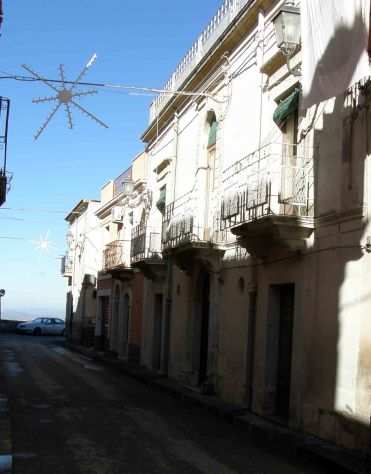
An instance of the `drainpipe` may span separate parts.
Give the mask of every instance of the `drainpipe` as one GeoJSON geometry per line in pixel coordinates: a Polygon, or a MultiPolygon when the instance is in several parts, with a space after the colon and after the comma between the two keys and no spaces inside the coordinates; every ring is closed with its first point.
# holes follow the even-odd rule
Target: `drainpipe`
{"type": "MultiPolygon", "coordinates": [[[[168,376],[170,353],[171,320],[172,306],[173,278],[173,258],[170,256],[167,257],[167,272],[166,293],[164,334],[163,355],[163,372],[168,376]]],[[[175,111],[174,122],[174,131],[175,135],[174,140],[174,164],[173,168],[174,172],[173,180],[172,201],[175,201],[175,195],[177,172],[178,151],[179,145],[179,126],[178,113],[175,111]]]]}
{"type": "Polygon", "coordinates": [[[173,184],[173,188],[172,201],[175,201],[175,191],[176,187],[177,171],[178,147],[179,149],[179,123],[178,114],[179,113],[175,112],[174,119],[174,131],[175,135],[174,140],[174,165],[173,167],[174,171],[173,184]]]}
{"type": "MultiPolygon", "coordinates": [[[[264,44],[265,22],[265,12],[260,8],[258,15],[258,41],[257,54],[256,61],[258,69],[260,73],[260,87],[259,118],[259,131],[258,154],[259,152],[258,167],[260,173],[260,158],[262,145],[263,127],[263,103],[264,81],[264,73],[260,72],[262,66],[264,61],[264,44]]],[[[258,284],[257,266],[254,272],[253,279],[255,287],[257,288],[258,284]]],[[[257,259],[251,255],[252,262],[254,266],[257,262],[257,259]]]]}
{"type": "Polygon", "coordinates": [[[85,333],[84,324],[85,326],[85,321],[86,303],[86,299],[87,283],[85,280],[85,275],[84,277],[81,288],[80,297],[82,292],[82,297],[81,318],[81,327],[80,344],[84,346],[85,333]]]}
{"type": "MultiPolygon", "coordinates": [[[[264,58],[264,40],[265,22],[265,18],[264,11],[260,9],[258,16],[259,42],[257,52],[257,67],[259,68],[259,72],[263,64],[264,58]]],[[[264,77],[264,73],[260,72],[260,93],[259,116],[259,141],[258,145],[259,153],[260,158],[260,153],[262,142],[262,131],[263,123],[262,125],[263,103],[264,77]]]]}
{"type": "Polygon", "coordinates": [[[167,260],[167,276],[166,293],[165,316],[164,334],[163,355],[163,373],[168,376],[170,353],[170,346],[171,324],[172,302],[173,274],[173,259],[169,256],[167,260]]]}

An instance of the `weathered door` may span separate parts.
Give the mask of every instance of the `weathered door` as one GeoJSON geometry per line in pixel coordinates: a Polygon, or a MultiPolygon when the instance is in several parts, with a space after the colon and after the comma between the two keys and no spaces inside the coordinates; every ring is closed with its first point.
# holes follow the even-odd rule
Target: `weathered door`
{"type": "Polygon", "coordinates": [[[207,377],[208,359],[209,337],[209,324],[210,302],[209,300],[210,296],[210,279],[209,274],[205,272],[202,279],[201,298],[201,323],[200,346],[200,353],[199,376],[199,385],[202,385],[206,381],[207,377]]]}
{"type": "Polygon", "coordinates": [[[108,296],[105,296],[101,297],[101,304],[102,326],[102,337],[103,345],[104,349],[108,349],[109,345],[109,338],[108,340],[109,334],[109,298],[108,296]]]}
{"type": "Polygon", "coordinates": [[[123,300],[123,307],[122,330],[122,355],[125,359],[126,358],[128,357],[129,341],[129,334],[130,312],[130,298],[128,294],[125,294],[123,300]]]}
{"type": "Polygon", "coordinates": [[[291,378],[292,356],[293,324],[294,314],[294,306],[295,288],[293,284],[281,285],[279,289],[280,293],[279,304],[279,329],[278,352],[277,379],[276,404],[276,414],[283,418],[289,418],[289,413],[291,378]]]}
{"type": "Polygon", "coordinates": [[[162,344],[163,336],[162,338],[163,326],[163,294],[156,294],[154,302],[154,322],[153,345],[153,369],[159,371],[161,368],[161,362],[162,344]]]}
{"type": "Polygon", "coordinates": [[[248,325],[247,344],[246,377],[246,401],[249,411],[252,407],[254,376],[254,367],[255,345],[256,318],[257,292],[251,292],[249,295],[248,325]]]}
{"type": "Polygon", "coordinates": [[[116,287],[113,300],[112,307],[112,316],[110,332],[110,339],[111,351],[117,354],[119,351],[119,321],[120,299],[120,291],[119,287],[116,287]]]}

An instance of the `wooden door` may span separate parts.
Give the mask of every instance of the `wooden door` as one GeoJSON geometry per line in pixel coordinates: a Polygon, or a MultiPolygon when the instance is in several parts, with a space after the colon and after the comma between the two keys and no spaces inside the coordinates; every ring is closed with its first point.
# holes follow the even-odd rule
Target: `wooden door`
{"type": "Polygon", "coordinates": [[[206,382],[207,377],[208,361],[209,337],[209,324],[210,302],[209,300],[210,296],[210,278],[208,273],[205,273],[202,280],[201,313],[201,323],[200,346],[200,352],[199,375],[199,386],[206,382]]]}
{"type": "Polygon", "coordinates": [[[293,329],[294,309],[295,286],[293,284],[281,285],[279,289],[280,294],[279,303],[279,328],[277,378],[276,405],[276,414],[281,417],[288,418],[289,414],[291,380],[292,354],[293,329]]]}
{"type": "Polygon", "coordinates": [[[163,330],[163,294],[156,294],[154,304],[154,321],[153,344],[153,369],[159,371],[161,368],[162,340],[163,340],[162,334],[163,330]]]}

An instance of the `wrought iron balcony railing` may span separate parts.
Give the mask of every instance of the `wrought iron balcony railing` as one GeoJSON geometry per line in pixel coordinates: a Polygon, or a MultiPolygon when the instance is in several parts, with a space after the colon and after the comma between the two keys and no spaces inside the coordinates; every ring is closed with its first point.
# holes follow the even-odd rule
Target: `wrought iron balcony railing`
{"type": "Polygon", "coordinates": [[[66,255],[62,257],[61,262],[61,275],[65,277],[71,277],[73,272],[73,260],[70,256],[66,255]]]}
{"type": "Polygon", "coordinates": [[[167,206],[164,214],[162,228],[162,246],[163,250],[179,247],[186,244],[193,243],[198,243],[219,244],[223,243],[224,234],[219,223],[219,219],[211,219],[212,225],[205,225],[202,221],[202,217],[204,213],[200,203],[192,193],[188,193],[167,206]]]}
{"type": "Polygon", "coordinates": [[[280,144],[270,144],[251,154],[235,163],[224,171],[224,195],[221,206],[220,228],[225,229],[270,215],[285,216],[312,217],[314,210],[313,148],[296,145],[280,144]]]}
{"type": "Polygon", "coordinates": [[[112,242],[106,246],[103,256],[103,268],[105,271],[112,270],[116,268],[130,268],[130,241],[124,240],[118,240],[112,242]]]}
{"type": "Polygon", "coordinates": [[[200,228],[194,225],[194,216],[185,216],[179,219],[178,219],[173,222],[171,220],[163,222],[162,245],[164,249],[174,248],[186,243],[204,240],[200,228]]]}
{"type": "Polygon", "coordinates": [[[162,258],[161,247],[161,233],[159,232],[152,231],[152,229],[144,224],[140,224],[132,230],[131,250],[131,262],[134,263],[141,261],[148,260],[158,260],[162,258]]]}

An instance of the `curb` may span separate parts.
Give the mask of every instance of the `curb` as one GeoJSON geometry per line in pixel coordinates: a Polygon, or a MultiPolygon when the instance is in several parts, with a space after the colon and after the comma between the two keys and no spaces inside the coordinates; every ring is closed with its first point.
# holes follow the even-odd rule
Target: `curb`
{"type": "Polygon", "coordinates": [[[225,403],[215,397],[203,395],[181,386],[175,382],[170,381],[165,376],[154,374],[146,369],[130,367],[120,360],[112,360],[91,350],[66,342],[66,347],[74,351],[89,357],[105,365],[118,370],[128,376],[147,385],[152,386],[171,395],[175,398],[199,406],[237,426],[254,437],[254,439],[265,444],[270,443],[276,451],[290,455],[302,456],[319,461],[325,466],[338,474],[364,474],[371,473],[370,460],[360,454],[345,450],[311,435],[296,431],[274,423],[264,418],[250,413],[244,407],[225,403]]]}

